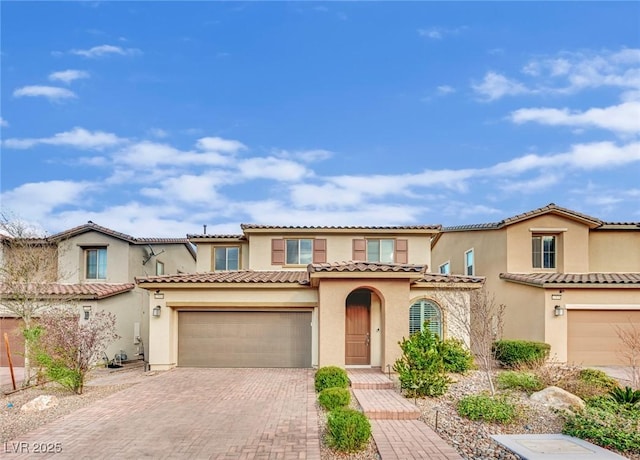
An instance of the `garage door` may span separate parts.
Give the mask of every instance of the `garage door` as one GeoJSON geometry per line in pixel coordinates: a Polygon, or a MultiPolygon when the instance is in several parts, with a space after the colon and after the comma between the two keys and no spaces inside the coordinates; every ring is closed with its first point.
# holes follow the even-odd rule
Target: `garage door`
{"type": "Polygon", "coordinates": [[[8,367],[8,358],[4,338],[4,333],[6,332],[8,336],[12,362],[14,367],[22,367],[24,364],[24,339],[21,332],[22,321],[16,318],[0,317],[0,367],[8,367]]]}
{"type": "Polygon", "coordinates": [[[585,310],[568,310],[568,359],[571,363],[590,365],[628,365],[621,353],[623,346],[616,333],[617,327],[630,328],[630,321],[634,324],[636,328],[640,333],[640,311],[634,310],[621,311],[585,310]]]}
{"type": "Polygon", "coordinates": [[[192,312],[179,312],[178,339],[178,366],[185,367],[311,367],[311,312],[192,312]]]}

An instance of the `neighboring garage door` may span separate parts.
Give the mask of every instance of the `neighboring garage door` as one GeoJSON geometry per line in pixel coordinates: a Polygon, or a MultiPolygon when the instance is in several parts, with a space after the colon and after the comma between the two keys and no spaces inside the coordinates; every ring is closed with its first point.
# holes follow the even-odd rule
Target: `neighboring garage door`
{"type": "Polygon", "coordinates": [[[629,328],[631,321],[640,332],[640,310],[617,310],[613,311],[595,310],[568,310],[568,361],[572,363],[590,365],[628,365],[621,353],[623,346],[616,332],[618,327],[629,328]]]}
{"type": "Polygon", "coordinates": [[[24,339],[21,332],[22,321],[18,318],[0,317],[0,367],[8,367],[8,358],[4,338],[4,333],[7,333],[12,362],[14,367],[22,367],[24,364],[24,339]]]}
{"type": "Polygon", "coordinates": [[[179,312],[178,341],[178,367],[311,367],[311,312],[285,312],[229,311],[201,312],[186,311],[179,312]]]}

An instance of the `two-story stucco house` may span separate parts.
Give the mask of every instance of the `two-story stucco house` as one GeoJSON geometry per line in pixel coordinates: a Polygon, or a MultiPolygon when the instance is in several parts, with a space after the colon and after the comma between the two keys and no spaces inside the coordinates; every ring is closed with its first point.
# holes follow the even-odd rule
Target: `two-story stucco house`
{"type": "MultiPolygon", "coordinates": [[[[105,310],[115,314],[117,332],[120,338],[109,346],[106,352],[110,359],[123,350],[129,359],[142,359],[148,340],[148,291],[138,288],[134,282],[135,277],[142,276],[194,272],[196,267],[196,256],[194,246],[185,238],[137,238],[88,222],[88,223],[42,239],[42,245],[49,247],[57,261],[54,274],[46,285],[40,287],[43,305],[67,304],[76,307],[83,318],[89,318],[92,313],[98,310],[105,310]]],[[[21,365],[23,361],[20,352],[24,349],[17,331],[20,321],[3,308],[0,300],[0,321],[3,331],[11,331],[14,365],[21,365]]],[[[6,354],[2,349],[2,365],[6,365],[6,354]]],[[[5,249],[10,250],[9,244],[5,249]]]]}
{"type": "Polygon", "coordinates": [[[148,276],[137,279],[138,286],[150,291],[149,356],[151,369],[165,369],[178,366],[221,367],[306,367],[327,365],[381,367],[391,366],[400,355],[399,341],[423,326],[424,320],[430,320],[429,327],[443,337],[456,336],[469,340],[452,325],[450,306],[438,299],[441,292],[454,290],[461,301],[456,308],[468,309],[469,292],[482,286],[482,278],[470,276],[443,276],[430,273],[431,257],[431,240],[440,230],[440,226],[351,227],[242,225],[242,235],[188,235],[189,240],[198,247],[197,273],[167,276],[148,276]]]}
{"type": "Polygon", "coordinates": [[[640,223],[610,223],[552,204],[544,207],[505,219],[500,222],[444,228],[432,241],[432,258],[435,272],[485,276],[487,289],[495,295],[497,301],[506,305],[504,338],[523,339],[547,342],[551,345],[551,353],[558,361],[589,365],[626,365],[617,331],[632,324],[640,331],[640,223]]]}

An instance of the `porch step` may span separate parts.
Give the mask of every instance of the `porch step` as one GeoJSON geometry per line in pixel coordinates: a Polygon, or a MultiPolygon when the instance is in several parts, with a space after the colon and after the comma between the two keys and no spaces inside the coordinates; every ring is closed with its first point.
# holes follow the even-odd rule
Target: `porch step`
{"type": "Polygon", "coordinates": [[[349,369],[347,373],[353,389],[394,389],[394,384],[385,374],[378,370],[368,369],[349,369]]]}
{"type": "Polygon", "coordinates": [[[420,410],[416,406],[400,395],[395,390],[387,389],[353,389],[354,394],[361,406],[365,415],[372,420],[414,420],[419,418],[421,414],[420,410]]]}
{"type": "Polygon", "coordinates": [[[375,420],[371,422],[372,434],[379,451],[382,460],[410,460],[419,459],[462,460],[462,458],[453,447],[446,442],[435,432],[422,421],[414,420],[375,420]]]}

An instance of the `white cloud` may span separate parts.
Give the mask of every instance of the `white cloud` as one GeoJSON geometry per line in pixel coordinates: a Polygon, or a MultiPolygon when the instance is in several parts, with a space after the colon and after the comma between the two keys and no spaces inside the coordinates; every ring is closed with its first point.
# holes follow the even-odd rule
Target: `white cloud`
{"type": "Polygon", "coordinates": [[[48,76],[49,80],[54,81],[61,81],[68,84],[74,81],[74,80],[88,78],[90,76],[88,72],[79,70],[68,69],[68,70],[53,72],[48,76]]]}
{"type": "Polygon", "coordinates": [[[25,86],[14,90],[13,95],[15,97],[44,97],[55,101],[63,99],[75,98],[77,97],[75,93],[65,88],[37,85],[31,85],[29,86],[25,86]]]}
{"type": "Polygon", "coordinates": [[[160,187],[142,189],[141,193],[146,196],[165,200],[171,202],[176,200],[185,203],[205,203],[213,207],[220,207],[226,204],[218,194],[216,188],[228,182],[222,175],[211,174],[203,175],[185,174],[179,176],[170,178],[163,180],[160,187]]]}
{"type": "Polygon", "coordinates": [[[80,202],[86,200],[85,193],[95,185],[88,182],[80,182],[55,180],[46,182],[26,183],[16,188],[2,193],[0,197],[4,209],[12,210],[19,213],[20,217],[29,220],[37,221],[42,223],[46,221],[45,216],[57,208],[63,206],[80,202]]]}
{"type": "Polygon", "coordinates": [[[512,80],[496,72],[488,72],[481,83],[473,84],[472,87],[476,93],[478,93],[485,101],[492,101],[503,97],[509,95],[509,96],[532,92],[521,83],[515,80],[512,80]]]}
{"type": "Polygon", "coordinates": [[[326,160],[332,157],[334,153],[328,150],[320,149],[313,149],[309,150],[299,150],[295,151],[279,150],[274,150],[273,154],[281,158],[285,158],[302,161],[306,163],[310,163],[315,162],[326,160]]]}
{"type": "Polygon", "coordinates": [[[158,128],[152,128],[148,130],[148,134],[154,137],[159,138],[164,138],[168,137],[169,133],[165,130],[158,128]]]}
{"type": "Polygon", "coordinates": [[[546,188],[558,184],[563,177],[561,174],[545,173],[533,179],[514,181],[508,181],[500,186],[500,189],[511,193],[515,192],[520,193],[537,193],[546,188]]]}
{"type": "Polygon", "coordinates": [[[449,35],[457,35],[463,31],[468,28],[465,26],[453,28],[439,27],[432,27],[424,29],[418,29],[418,36],[424,37],[436,40],[440,40],[449,35]]]}
{"type": "Polygon", "coordinates": [[[609,130],[623,134],[640,134],[640,100],[600,109],[594,108],[581,112],[572,112],[568,109],[536,108],[519,109],[511,113],[510,118],[514,123],[521,124],[527,122],[535,122],[547,125],[559,125],[577,127],[594,127],[609,130]]]}
{"type": "Polygon", "coordinates": [[[67,146],[82,149],[95,149],[99,150],[119,144],[127,140],[120,138],[114,134],[100,131],[90,131],[80,127],[76,127],[69,131],[55,134],[54,136],[47,138],[31,138],[17,139],[15,138],[7,139],[2,143],[6,147],[18,149],[27,149],[35,146],[41,144],[63,146],[67,146]]]}
{"type": "Polygon", "coordinates": [[[444,95],[456,92],[455,88],[451,87],[453,86],[445,85],[440,85],[442,86],[438,86],[437,89],[438,94],[443,95],[444,95]]]}
{"type": "Polygon", "coordinates": [[[69,52],[72,54],[82,56],[89,58],[97,58],[109,55],[114,55],[131,56],[141,54],[141,52],[139,49],[131,48],[123,48],[118,46],[108,45],[105,44],[93,47],[89,49],[74,49],[69,52]]]}
{"type": "Polygon", "coordinates": [[[230,153],[232,154],[242,150],[246,150],[247,146],[236,140],[230,140],[217,137],[205,137],[198,140],[196,145],[200,150],[224,153],[230,153]]]}
{"type": "Polygon", "coordinates": [[[285,182],[293,182],[298,181],[311,174],[304,166],[289,160],[272,157],[256,157],[240,161],[237,166],[243,178],[248,179],[270,179],[285,182]]]}
{"type": "Polygon", "coordinates": [[[4,118],[0,117],[0,127],[8,127],[9,125],[9,124],[4,118]]]}
{"type": "Polygon", "coordinates": [[[215,152],[207,152],[203,153],[190,151],[183,151],[166,144],[147,141],[140,142],[128,145],[114,154],[114,163],[138,169],[147,170],[163,165],[178,166],[198,165],[203,166],[217,166],[230,164],[230,160],[228,157],[215,152]]]}

